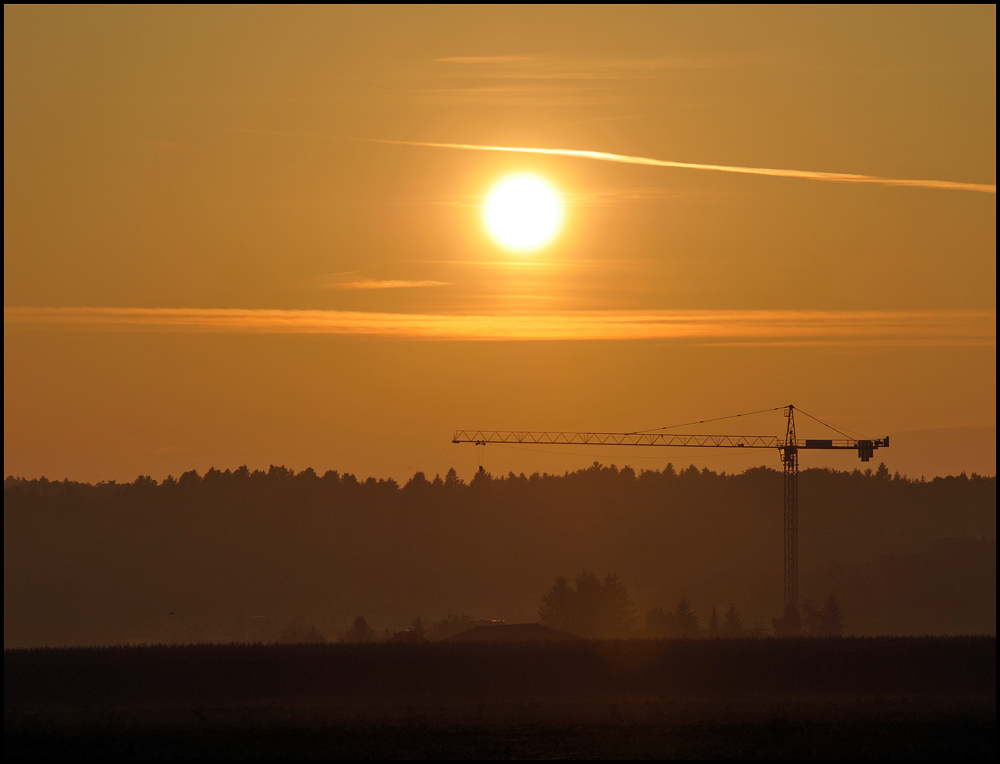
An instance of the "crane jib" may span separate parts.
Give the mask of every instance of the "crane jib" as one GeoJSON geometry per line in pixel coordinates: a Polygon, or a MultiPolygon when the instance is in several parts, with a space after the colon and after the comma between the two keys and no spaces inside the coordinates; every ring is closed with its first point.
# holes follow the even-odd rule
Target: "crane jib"
{"type": "Polygon", "coordinates": [[[888,447],[888,438],[873,440],[837,439],[795,439],[791,444],[776,436],[690,435],[643,433],[533,431],[502,431],[460,430],[454,433],[452,443],[499,444],[523,444],[680,447],[755,448],[801,450],[857,450],[862,461],[869,461],[878,447],[888,447]]]}
{"type": "Polygon", "coordinates": [[[454,433],[453,443],[473,443],[482,444],[499,443],[583,445],[660,446],[777,448],[784,444],[775,436],[688,435],[640,433],[529,431],[501,431],[461,430],[454,433]]]}

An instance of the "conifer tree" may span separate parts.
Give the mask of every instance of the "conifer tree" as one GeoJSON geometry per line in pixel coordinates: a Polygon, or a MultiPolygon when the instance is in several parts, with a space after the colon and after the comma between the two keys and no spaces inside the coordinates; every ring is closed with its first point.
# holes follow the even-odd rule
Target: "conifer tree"
{"type": "Polygon", "coordinates": [[[371,628],[364,617],[359,615],[355,620],[352,628],[348,630],[340,636],[340,641],[347,642],[367,642],[374,641],[375,637],[374,629],[371,628]]]}
{"type": "Polygon", "coordinates": [[[417,641],[423,641],[425,638],[425,627],[421,617],[419,616],[412,621],[410,631],[412,634],[412,638],[417,641]]]}
{"type": "Polygon", "coordinates": [[[740,631],[742,627],[742,621],[738,615],[734,604],[731,603],[725,614],[723,624],[723,628],[727,634],[734,634],[740,631]]]}
{"type": "Polygon", "coordinates": [[[553,585],[543,596],[538,609],[540,621],[544,624],[573,633],[578,633],[580,626],[577,610],[576,592],[569,584],[565,576],[559,575],[553,585]]]}
{"type": "Polygon", "coordinates": [[[698,627],[698,618],[693,611],[686,599],[682,598],[674,615],[674,627],[677,633],[683,636],[692,636],[697,633],[698,627]]]}
{"type": "Polygon", "coordinates": [[[832,593],[828,597],[819,616],[819,633],[824,636],[837,636],[842,633],[843,623],[842,613],[840,607],[832,593]]]}

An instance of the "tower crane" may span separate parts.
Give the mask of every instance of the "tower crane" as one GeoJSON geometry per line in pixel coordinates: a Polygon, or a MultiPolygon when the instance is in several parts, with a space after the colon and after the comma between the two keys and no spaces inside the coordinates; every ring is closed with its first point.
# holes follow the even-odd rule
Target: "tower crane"
{"type": "Polygon", "coordinates": [[[454,434],[452,443],[472,443],[482,447],[488,444],[529,444],[621,446],[777,449],[783,465],[784,583],[784,607],[798,606],[798,455],[800,450],[855,450],[862,462],[869,462],[877,449],[889,447],[889,437],[867,440],[850,438],[844,433],[842,439],[800,439],[796,437],[794,405],[782,407],[787,423],[784,439],[773,435],[682,435],[650,431],[628,432],[561,432],[457,430],[454,434]]]}

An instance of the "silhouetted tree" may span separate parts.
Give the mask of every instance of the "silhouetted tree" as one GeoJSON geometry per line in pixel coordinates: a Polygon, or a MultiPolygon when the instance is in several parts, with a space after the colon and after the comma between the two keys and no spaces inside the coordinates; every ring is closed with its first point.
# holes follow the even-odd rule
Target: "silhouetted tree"
{"type": "MultiPolygon", "coordinates": [[[[666,612],[661,608],[652,608],[646,616],[646,628],[649,635],[654,637],[675,636],[687,637],[696,635],[698,631],[698,618],[687,601],[682,598],[675,612],[666,612]]],[[[714,619],[716,631],[718,628],[717,615],[714,619]]]]}
{"type": "Polygon", "coordinates": [[[741,630],[742,626],[742,621],[738,615],[734,604],[731,603],[725,614],[723,622],[723,628],[727,634],[735,634],[741,630]]]}
{"type": "Polygon", "coordinates": [[[716,610],[716,609],[713,605],[712,613],[710,619],[709,630],[709,634],[713,636],[717,636],[720,630],[720,628],[716,610]]]}
{"type": "Polygon", "coordinates": [[[789,603],[785,610],[784,615],[780,618],[772,619],[775,636],[784,637],[800,636],[802,629],[802,624],[800,614],[798,609],[794,604],[789,603]]]}
{"type": "Polygon", "coordinates": [[[625,585],[615,573],[608,573],[603,581],[599,596],[600,608],[600,616],[598,626],[598,634],[605,636],[621,636],[631,631],[634,621],[634,610],[625,585]]]}
{"type": "Polygon", "coordinates": [[[403,487],[403,491],[409,494],[416,492],[423,492],[430,488],[432,484],[426,478],[425,474],[419,470],[403,487]]]}
{"type": "Polygon", "coordinates": [[[818,633],[823,636],[836,636],[842,634],[842,615],[841,610],[832,592],[826,600],[822,611],[819,616],[818,623],[818,633]]]}
{"type": "Polygon", "coordinates": [[[190,470],[182,474],[178,480],[178,485],[183,488],[193,488],[201,482],[201,478],[196,470],[190,470]]]}
{"type": "Polygon", "coordinates": [[[559,575],[552,586],[543,596],[538,611],[541,622],[557,628],[569,631],[574,631],[578,628],[575,597],[576,593],[569,585],[566,576],[559,575]]]}
{"type": "Polygon", "coordinates": [[[347,642],[370,642],[375,640],[375,630],[371,628],[364,617],[359,615],[355,620],[352,627],[341,635],[340,641],[347,642]]]}
{"type": "Polygon", "coordinates": [[[594,574],[585,571],[577,577],[574,588],[569,586],[565,576],[559,576],[551,588],[543,596],[538,610],[540,620],[547,625],[582,636],[606,638],[625,635],[631,628],[634,620],[632,605],[626,588],[615,574],[608,574],[602,583],[594,574]]]}
{"type": "Polygon", "coordinates": [[[811,599],[807,599],[802,603],[801,612],[801,620],[803,633],[811,635],[817,635],[821,633],[819,620],[820,614],[817,608],[815,601],[811,599]]]}
{"type": "Polygon", "coordinates": [[[698,627],[698,618],[685,598],[682,598],[674,614],[673,625],[673,631],[681,636],[693,636],[697,633],[698,627]]]}
{"type": "Polygon", "coordinates": [[[601,583],[595,574],[584,571],[577,577],[574,601],[577,624],[577,634],[593,637],[598,635],[602,613],[601,583]]]}
{"type": "Polygon", "coordinates": [[[411,623],[410,630],[416,640],[421,641],[425,639],[425,627],[421,617],[417,616],[411,623]]]}

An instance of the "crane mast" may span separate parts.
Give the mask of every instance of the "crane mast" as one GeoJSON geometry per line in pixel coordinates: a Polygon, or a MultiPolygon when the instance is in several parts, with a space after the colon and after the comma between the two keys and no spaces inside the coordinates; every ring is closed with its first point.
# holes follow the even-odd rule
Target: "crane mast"
{"type": "Polygon", "coordinates": [[[783,543],[784,607],[798,606],[798,518],[799,504],[798,481],[798,451],[803,450],[856,450],[862,463],[870,461],[876,449],[889,446],[889,438],[867,440],[847,438],[839,439],[798,439],[796,435],[793,404],[783,408],[787,421],[784,439],[771,435],[682,435],[647,432],[591,432],[458,430],[454,434],[452,443],[471,443],[481,446],[492,444],[529,444],[664,447],[747,448],[778,449],[783,465],[783,543]]]}
{"type": "Polygon", "coordinates": [[[794,420],[794,407],[790,405],[786,408],[787,424],[785,442],[781,452],[783,468],[783,543],[784,605],[786,609],[790,606],[798,607],[798,451],[794,420]]]}

